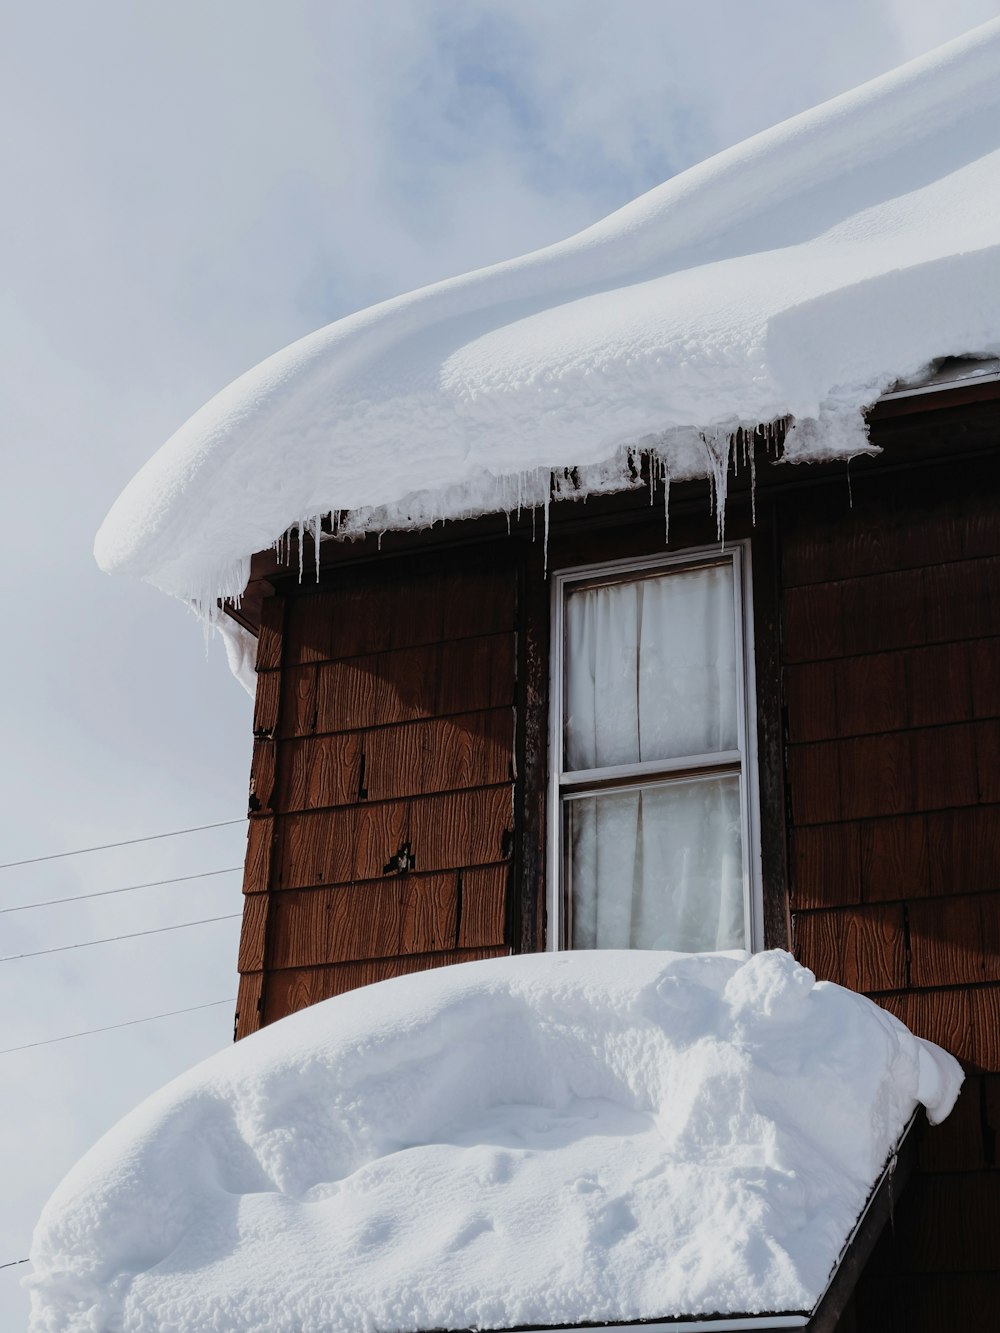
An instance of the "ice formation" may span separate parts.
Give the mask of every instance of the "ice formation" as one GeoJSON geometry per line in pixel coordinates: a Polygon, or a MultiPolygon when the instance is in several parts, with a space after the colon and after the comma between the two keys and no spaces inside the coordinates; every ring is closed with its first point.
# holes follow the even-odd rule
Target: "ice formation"
{"type": "Polygon", "coordinates": [[[819,1297],[874,1184],[918,1101],[936,1122],[950,1111],[962,1080],[958,1063],[866,999],[815,977],[785,953],[693,955],[602,951],[540,954],[461,965],[381,983],[301,1011],[207,1060],[139,1107],[92,1149],[54,1193],[35,1231],[31,1333],[205,1333],[338,1333],[618,1320],[679,1314],[809,1310],[819,1297]]]}
{"type": "Polygon", "coordinates": [[[546,249],[396,298],[336,322],[267,359],[209,402],[163,446],[120,496],[98,535],[95,554],[105,570],[128,570],[212,614],[218,597],[242,592],[251,553],[269,547],[290,527],[333,512],[351,532],[427,524],[440,519],[547,502],[553,473],[577,468],[581,493],[628,484],[628,447],[650,449],[669,479],[711,474],[735,429],[792,417],[785,455],[791,460],[852,455],[868,447],[861,413],[891,382],[943,356],[1000,350],[1000,243],[1000,19],[906,66],[744,142],[666,182],[591,228],[546,249]]]}

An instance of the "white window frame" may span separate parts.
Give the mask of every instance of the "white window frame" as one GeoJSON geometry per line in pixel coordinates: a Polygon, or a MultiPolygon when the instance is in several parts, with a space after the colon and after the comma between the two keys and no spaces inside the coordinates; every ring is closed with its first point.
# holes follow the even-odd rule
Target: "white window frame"
{"type": "Polygon", "coordinates": [[[569,949],[569,888],[564,847],[564,798],[573,792],[616,791],[657,782],[738,772],[740,781],[745,948],[753,952],[764,947],[763,902],[761,866],[751,565],[749,540],[719,546],[691,548],[676,553],[576,566],[551,575],[551,617],[547,900],[546,949],[569,949]],[[734,608],[737,655],[737,710],[738,750],[565,774],[563,767],[565,675],[565,608],[568,591],[574,584],[612,582],[620,576],[726,564],[732,564],[734,575],[734,608]]]}

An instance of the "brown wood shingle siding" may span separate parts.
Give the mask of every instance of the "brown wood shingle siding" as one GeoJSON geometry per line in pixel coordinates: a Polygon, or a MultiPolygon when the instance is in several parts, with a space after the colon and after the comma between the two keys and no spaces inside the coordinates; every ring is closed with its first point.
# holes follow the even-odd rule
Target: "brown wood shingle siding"
{"type": "MultiPolygon", "coordinates": [[[[760,468],[754,528],[747,475],[732,478],[726,537],[752,537],[766,942],[793,948],[818,975],[867,992],[916,1031],[953,1051],[965,1063],[968,1080],[955,1113],[922,1141],[920,1169],[839,1327],[840,1333],[993,1329],[1000,1295],[1000,491],[995,404],[933,411],[934,403],[877,426],[887,453],[842,467],[760,468]]],[[[643,492],[551,505],[548,547],[532,540],[530,519],[483,518],[423,534],[402,533],[321,547],[322,582],[316,591],[286,579],[272,553],[256,557],[248,603],[261,626],[237,1035],[343,990],[430,967],[543,947],[549,636],[548,570],[663,551],[663,510],[643,492]]],[[[709,545],[717,538],[706,486],[687,482],[671,492],[670,548],[709,545]]]]}
{"type": "Polygon", "coordinates": [[[277,970],[268,975],[268,1001],[265,1011],[267,1022],[358,987],[432,968],[502,956],[509,951],[502,944],[487,948],[468,950],[454,950],[397,958],[393,957],[359,961],[330,966],[277,970]]]}
{"type": "Polygon", "coordinates": [[[909,1027],[955,1053],[971,1074],[954,1116],[926,1136],[919,1174],[858,1290],[852,1314],[840,1327],[868,1331],[993,1328],[1000,1289],[1000,1177],[996,1157],[1000,1117],[1000,648],[1000,507],[995,464],[987,461],[962,477],[936,468],[879,478],[855,489],[853,510],[823,494],[788,506],[782,533],[782,640],[789,821],[789,892],[795,952],[820,976],[868,993],[909,1027]]]}
{"type": "Polygon", "coordinates": [[[346,586],[308,593],[294,585],[263,602],[258,658],[258,680],[237,1035],[242,1035],[295,1009],[358,985],[426,967],[507,953],[515,791],[516,585],[514,568],[471,568],[455,574],[419,570],[411,566],[370,572],[346,586]]]}

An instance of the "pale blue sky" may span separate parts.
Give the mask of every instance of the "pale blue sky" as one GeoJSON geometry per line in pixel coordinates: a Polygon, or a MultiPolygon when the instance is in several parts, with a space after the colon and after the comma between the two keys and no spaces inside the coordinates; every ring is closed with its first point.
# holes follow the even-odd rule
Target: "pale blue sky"
{"type": "MultiPolygon", "coordinates": [[[[182,420],[241,370],[319,324],[396,292],[558,239],[702,157],[851,86],[1000,12],[1000,0],[957,0],[948,10],[927,0],[719,0],[483,2],[184,0],[158,6],[103,0],[81,5],[40,0],[6,8],[0,74],[3,283],[0,287],[1,516],[7,562],[2,697],[6,700],[0,862],[243,814],[251,733],[248,701],[184,609],[144,586],[102,577],[91,559],[92,534],[123,483],[182,420]]],[[[40,1204],[85,1146],[146,1093],[229,1039],[233,1014],[226,1008],[0,1058],[0,1137],[5,1149],[0,1262],[23,1257],[40,1204]]],[[[235,994],[235,922],[0,966],[5,1046],[235,994]]],[[[0,919],[0,955],[240,909],[239,875],[0,919]]],[[[0,874],[0,906],[210,869],[242,860],[241,828],[0,874]]],[[[14,1272],[0,1272],[0,1328],[22,1328],[26,1303],[14,1272]]]]}

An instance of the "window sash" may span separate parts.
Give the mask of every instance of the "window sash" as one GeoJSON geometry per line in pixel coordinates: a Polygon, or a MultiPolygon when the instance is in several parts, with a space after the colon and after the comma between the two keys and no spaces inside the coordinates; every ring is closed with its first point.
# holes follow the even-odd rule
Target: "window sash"
{"type": "MultiPolygon", "coordinates": [[[[713,828],[720,840],[709,845],[719,858],[714,867],[720,873],[707,895],[699,868],[700,848],[683,837],[689,826],[683,817],[678,827],[675,817],[693,788],[706,787],[705,797],[697,802],[696,821],[712,823],[726,797],[720,781],[736,784],[737,802],[742,798],[739,768],[575,793],[561,801],[564,846],[577,845],[576,819],[582,819],[581,862],[572,856],[566,858],[564,903],[566,947],[591,947],[586,943],[576,946],[578,911],[607,937],[600,948],[665,947],[679,950],[741,947],[746,944],[747,924],[745,893],[725,892],[726,825],[713,828]],[[630,894],[606,896],[587,892],[597,887],[585,868],[586,849],[606,864],[617,860],[614,844],[601,852],[593,824],[614,825],[623,814],[629,824],[642,808],[644,827],[618,870],[635,871],[635,854],[655,879],[665,852],[667,860],[679,856],[684,869],[679,880],[666,880],[663,897],[653,889],[636,899],[630,894]],[[732,934],[732,913],[738,902],[744,939],[732,934]],[[650,801],[654,809],[664,795],[668,800],[650,826],[647,822],[650,801]],[[608,806],[618,797],[630,798],[624,810],[608,806]],[[636,932],[646,942],[630,943],[636,932]],[[681,796],[681,807],[674,805],[674,794],[681,796]],[[691,920],[692,898],[697,907],[691,920]],[[652,943],[659,934],[664,943],[652,943]],[[584,807],[578,816],[574,807],[584,807]],[[580,896],[576,881],[580,876],[580,896]]],[[[740,817],[738,834],[740,873],[737,883],[744,884],[745,831],[740,817]]]]}
{"type": "Polygon", "coordinates": [[[632,579],[588,580],[567,583],[563,605],[564,703],[563,768],[580,769],[661,761],[738,746],[737,622],[734,615],[735,563],[727,558],[664,569],[645,570],[632,579]]]}
{"type": "Polygon", "coordinates": [[[666,779],[698,776],[702,774],[723,771],[740,771],[743,757],[741,750],[729,750],[663,760],[566,772],[559,778],[559,788],[563,795],[600,790],[605,788],[643,785],[661,777],[666,779]]]}
{"type": "Polygon", "coordinates": [[[756,776],[756,712],[753,670],[752,604],[748,541],[740,541],[720,552],[718,548],[703,548],[670,555],[589,565],[558,572],[552,579],[552,650],[550,668],[550,767],[547,949],[569,948],[570,904],[570,878],[565,843],[567,803],[576,797],[648,786],[700,776],[739,775],[740,785],[745,943],[748,949],[763,947],[763,913],[760,877],[759,804],[756,776]],[[611,586],[680,569],[691,570],[732,563],[736,644],[738,749],[586,770],[564,771],[565,680],[567,671],[565,609],[568,592],[590,587],[611,586]]]}

